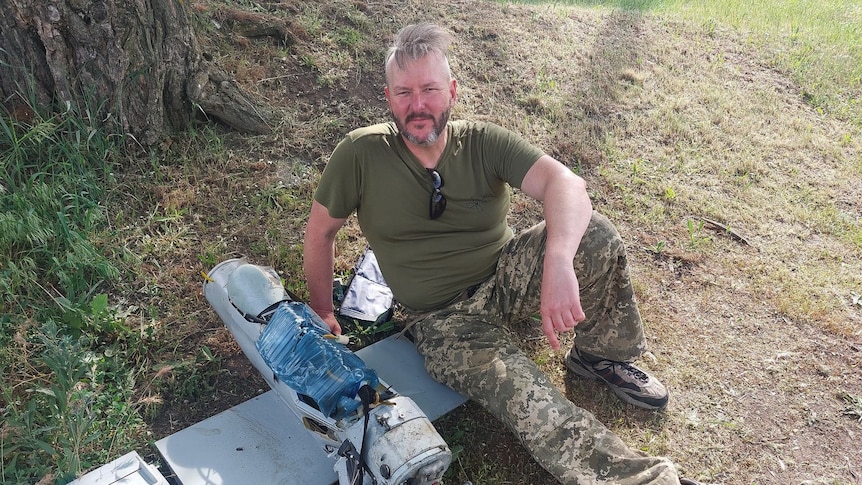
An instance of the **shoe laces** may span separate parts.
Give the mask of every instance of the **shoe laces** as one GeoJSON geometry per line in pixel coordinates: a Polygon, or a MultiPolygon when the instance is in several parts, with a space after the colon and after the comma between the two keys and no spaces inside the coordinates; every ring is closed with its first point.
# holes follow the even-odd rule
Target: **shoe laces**
{"type": "Polygon", "coordinates": [[[637,379],[643,382],[648,382],[649,378],[647,374],[633,365],[627,362],[617,362],[623,370],[637,379]]]}

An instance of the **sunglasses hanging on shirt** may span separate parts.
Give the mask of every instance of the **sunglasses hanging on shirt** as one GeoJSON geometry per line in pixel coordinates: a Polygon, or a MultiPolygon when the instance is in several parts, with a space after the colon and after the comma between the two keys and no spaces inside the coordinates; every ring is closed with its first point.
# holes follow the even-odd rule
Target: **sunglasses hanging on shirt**
{"type": "Polygon", "coordinates": [[[446,207],[447,201],[441,190],[444,185],[443,177],[434,169],[427,169],[432,179],[433,185],[433,190],[431,194],[429,208],[429,216],[432,220],[440,217],[443,213],[446,207]]]}

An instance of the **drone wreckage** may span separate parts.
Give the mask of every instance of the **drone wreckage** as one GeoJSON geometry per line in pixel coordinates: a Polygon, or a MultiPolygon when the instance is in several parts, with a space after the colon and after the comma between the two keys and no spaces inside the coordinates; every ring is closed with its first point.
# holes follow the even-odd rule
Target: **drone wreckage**
{"type": "MultiPolygon", "coordinates": [[[[390,387],[337,337],[330,334],[327,326],[309,306],[291,295],[283,286],[277,273],[271,268],[251,264],[243,259],[231,259],[216,265],[207,275],[204,291],[206,298],[233,335],[247,357],[284,404],[288,407],[333,462],[339,485],[439,485],[452,460],[451,451],[426,415],[411,398],[401,395],[390,387]]],[[[371,258],[366,258],[370,265],[376,262],[371,258]]]]}

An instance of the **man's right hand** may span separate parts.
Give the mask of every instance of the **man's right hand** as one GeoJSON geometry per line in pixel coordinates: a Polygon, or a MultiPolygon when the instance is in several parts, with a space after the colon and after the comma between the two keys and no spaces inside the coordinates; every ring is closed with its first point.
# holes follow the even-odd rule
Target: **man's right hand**
{"type": "Polygon", "coordinates": [[[332,310],[326,311],[322,311],[314,310],[327,325],[331,333],[335,335],[342,335],[342,330],[339,323],[332,310]]]}

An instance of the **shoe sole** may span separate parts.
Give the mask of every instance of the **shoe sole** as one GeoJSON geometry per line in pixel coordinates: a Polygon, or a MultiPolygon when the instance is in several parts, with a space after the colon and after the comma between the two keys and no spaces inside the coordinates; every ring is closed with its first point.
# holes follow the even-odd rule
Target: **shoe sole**
{"type": "Polygon", "coordinates": [[[601,376],[593,372],[571,357],[571,349],[566,355],[565,359],[567,369],[581,377],[596,381],[603,382],[609,390],[610,390],[619,398],[625,402],[639,408],[651,410],[658,410],[663,408],[667,405],[655,406],[636,399],[610,383],[601,376]]]}

